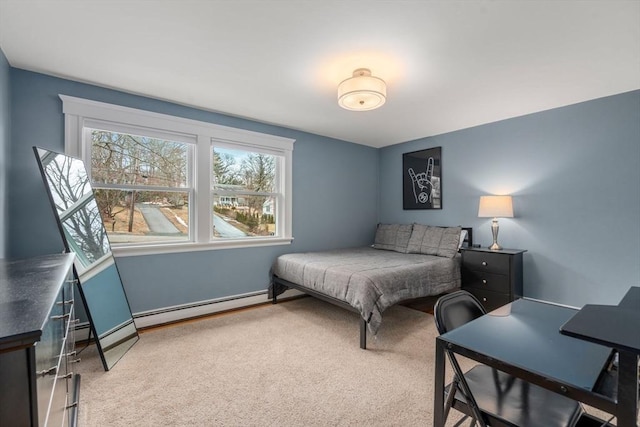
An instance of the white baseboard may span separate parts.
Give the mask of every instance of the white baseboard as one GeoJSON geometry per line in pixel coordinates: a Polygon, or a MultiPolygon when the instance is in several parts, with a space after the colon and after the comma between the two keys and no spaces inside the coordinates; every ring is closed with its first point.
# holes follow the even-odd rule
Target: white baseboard
{"type": "MultiPolygon", "coordinates": [[[[136,325],[139,329],[169,323],[240,308],[248,307],[269,302],[266,291],[239,295],[218,299],[205,301],[143,312],[134,314],[134,320],[136,325]]],[[[304,294],[296,290],[288,290],[277,297],[280,299],[300,295],[304,294]]]]}
{"type": "MultiPolygon", "coordinates": [[[[139,329],[165,324],[240,308],[243,308],[265,303],[271,301],[267,296],[267,291],[253,292],[255,293],[242,294],[218,299],[203,301],[136,313],[133,314],[135,325],[139,329]]],[[[76,326],[75,337],[77,341],[86,341],[89,337],[89,323],[85,322],[76,326]]],[[[282,300],[300,295],[304,295],[304,293],[294,289],[289,289],[278,296],[278,300],[282,300]]]]}

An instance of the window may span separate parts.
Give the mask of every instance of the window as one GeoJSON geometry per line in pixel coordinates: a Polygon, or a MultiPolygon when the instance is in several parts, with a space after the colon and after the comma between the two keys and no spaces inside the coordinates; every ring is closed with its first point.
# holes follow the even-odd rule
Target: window
{"type": "Polygon", "coordinates": [[[213,154],[213,180],[212,193],[214,216],[213,238],[222,238],[274,236],[278,230],[273,205],[276,204],[280,193],[277,189],[278,185],[278,171],[281,167],[282,159],[278,156],[260,152],[231,149],[220,147],[214,141],[213,154]]]}
{"type": "Polygon", "coordinates": [[[65,150],[67,154],[83,159],[88,171],[109,239],[116,254],[132,255],[260,245],[285,244],[291,242],[291,164],[293,140],[181,118],[60,95],[65,116],[65,150]]]}

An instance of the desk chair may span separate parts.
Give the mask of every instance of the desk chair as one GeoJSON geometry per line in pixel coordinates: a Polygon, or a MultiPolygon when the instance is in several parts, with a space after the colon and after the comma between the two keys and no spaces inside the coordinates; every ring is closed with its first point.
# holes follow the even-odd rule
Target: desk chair
{"type": "MultiPolygon", "coordinates": [[[[580,403],[484,365],[477,365],[465,373],[463,373],[453,351],[445,350],[454,371],[454,379],[445,389],[446,397],[444,415],[445,423],[451,407],[473,418],[472,425],[478,424],[482,427],[490,426],[529,427],[570,427],[575,426],[583,412],[580,403]]],[[[435,323],[439,334],[444,334],[487,313],[482,305],[471,293],[462,290],[440,297],[434,307],[435,323]]]]}

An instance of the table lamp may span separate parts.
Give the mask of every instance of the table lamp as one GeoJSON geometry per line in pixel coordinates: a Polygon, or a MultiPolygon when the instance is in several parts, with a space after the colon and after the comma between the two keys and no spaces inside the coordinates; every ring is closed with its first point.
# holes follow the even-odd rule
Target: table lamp
{"type": "Polygon", "coordinates": [[[481,196],[479,206],[478,217],[484,218],[488,217],[493,218],[492,223],[493,244],[488,248],[491,250],[499,250],[503,248],[497,243],[497,239],[499,227],[497,218],[510,218],[514,216],[513,213],[512,196],[481,196]]]}

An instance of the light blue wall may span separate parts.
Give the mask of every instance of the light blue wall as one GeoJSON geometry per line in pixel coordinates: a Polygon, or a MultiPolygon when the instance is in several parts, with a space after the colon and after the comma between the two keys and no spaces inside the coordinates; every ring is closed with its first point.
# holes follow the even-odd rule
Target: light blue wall
{"type": "Polygon", "coordinates": [[[499,243],[504,247],[527,249],[524,259],[524,292],[526,296],[580,306],[586,303],[616,304],[630,285],[640,286],[640,90],[627,93],[387,147],[380,150],[380,195],[379,218],[381,222],[416,222],[437,225],[461,225],[474,227],[474,239],[485,247],[491,243],[490,218],[477,218],[479,196],[487,194],[513,194],[515,219],[500,219],[499,243]],[[442,147],[443,177],[443,210],[402,211],[402,153],[438,146],[442,147]]]}
{"type": "Polygon", "coordinates": [[[11,225],[9,232],[9,250],[12,256],[21,257],[61,251],[62,245],[31,147],[36,145],[56,151],[64,151],[64,121],[58,94],[62,94],[200,120],[295,139],[293,155],[293,235],[295,239],[291,245],[136,257],[119,257],[117,261],[133,313],[137,312],[267,289],[269,279],[269,268],[277,255],[287,252],[365,245],[372,243],[377,217],[377,191],[376,186],[378,153],[376,149],[273,126],[194,109],[98,87],[11,68],[12,104],[12,138],[10,146],[9,191],[9,218],[11,225]]]}
{"type": "Polygon", "coordinates": [[[9,75],[10,71],[10,67],[4,54],[0,48],[0,258],[4,258],[7,245],[7,240],[6,238],[8,226],[7,203],[7,168],[6,163],[8,156],[8,149],[10,141],[10,79],[9,75]]]}
{"type": "Polygon", "coordinates": [[[640,285],[640,90],[495,123],[391,146],[380,150],[286,129],[15,69],[0,60],[0,84],[1,94],[0,119],[8,152],[0,176],[9,182],[8,195],[0,199],[9,209],[1,224],[8,236],[7,255],[19,257],[61,251],[62,245],[31,150],[32,144],[62,152],[64,132],[59,93],[257,131],[296,139],[294,154],[294,242],[291,246],[211,251],[117,259],[133,311],[137,312],[265,289],[272,260],[281,253],[370,244],[376,222],[417,222],[430,224],[474,226],[476,241],[485,246],[491,242],[490,220],[476,218],[479,195],[497,193],[514,194],[516,218],[500,220],[500,244],[529,250],[525,256],[525,295],[579,306],[585,303],[616,303],[629,285],[640,285]],[[443,209],[434,211],[402,211],[401,176],[402,153],[441,145],[443,160],[443,209]]]}

